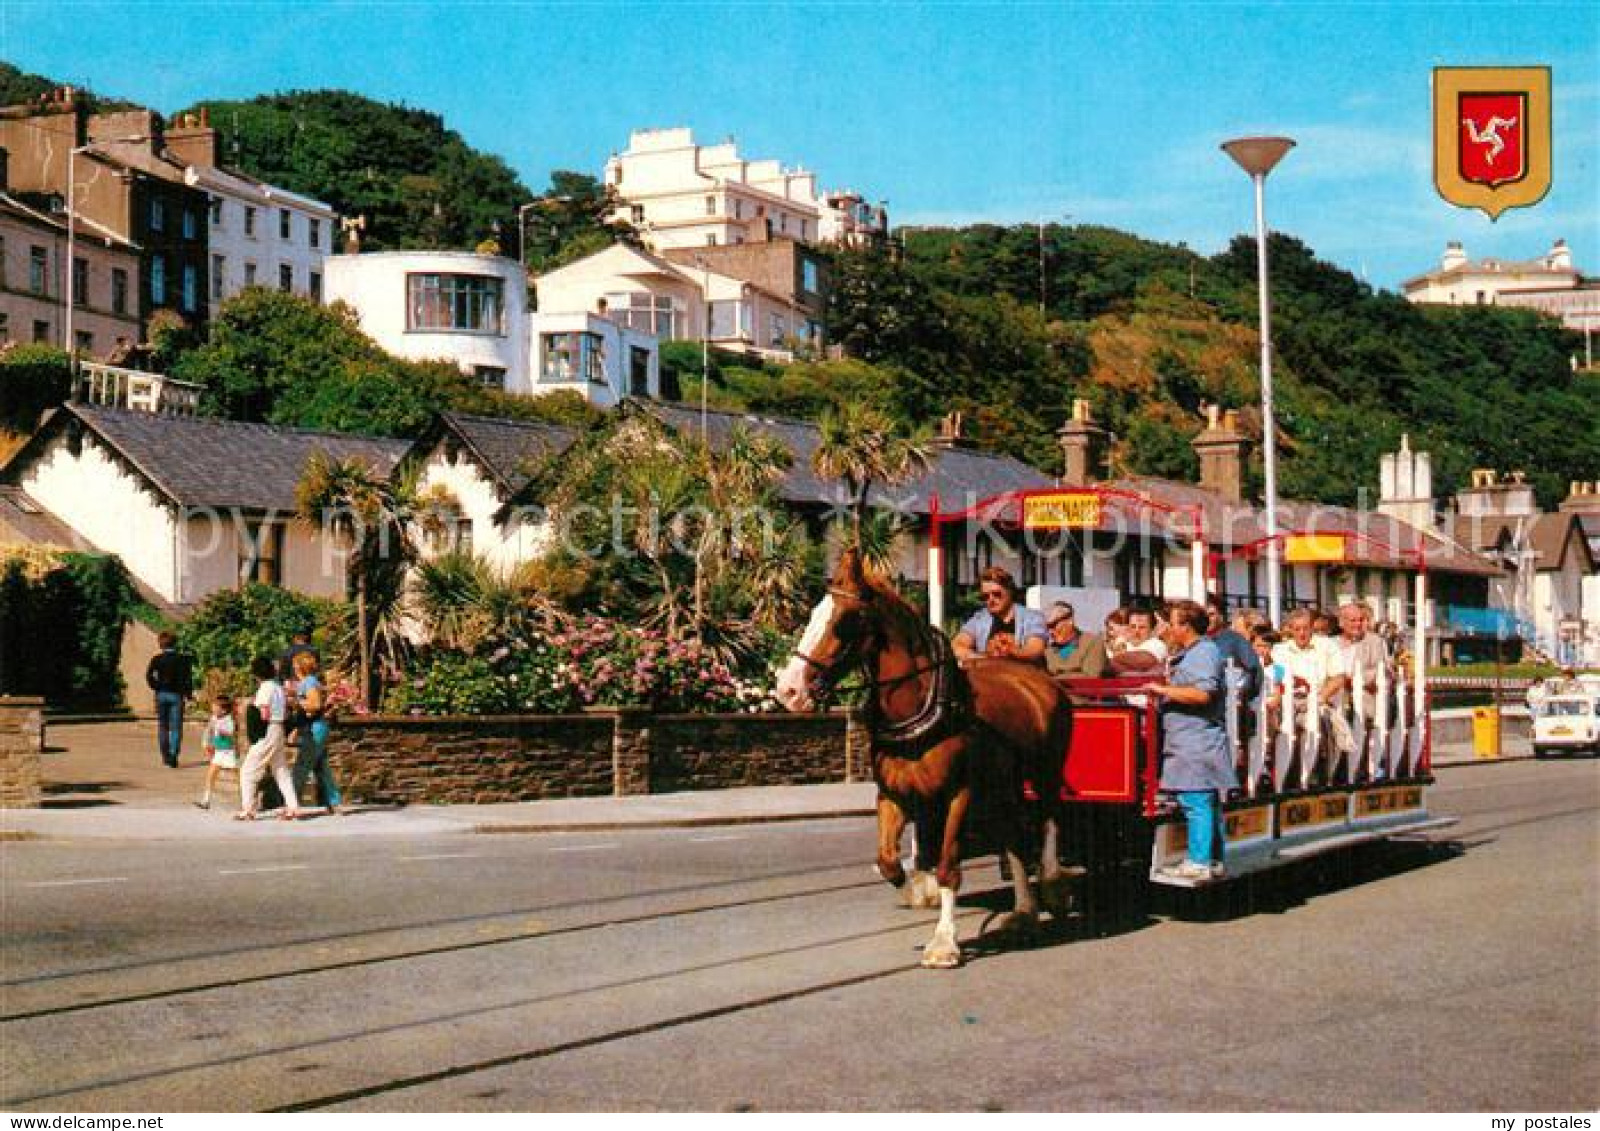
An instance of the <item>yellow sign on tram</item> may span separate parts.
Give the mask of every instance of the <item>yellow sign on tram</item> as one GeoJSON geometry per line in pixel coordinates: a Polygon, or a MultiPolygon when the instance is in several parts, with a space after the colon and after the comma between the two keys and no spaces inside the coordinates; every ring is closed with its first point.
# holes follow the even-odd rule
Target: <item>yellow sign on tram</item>
{"type": "Polygon", "coordinates": [[[1100,524],[1102,501],[1100,494],[1086,492],[1060,492],[1024,497],[1022,523],[1024,529],[1046,530],[1097,528],[1100,524]]]}

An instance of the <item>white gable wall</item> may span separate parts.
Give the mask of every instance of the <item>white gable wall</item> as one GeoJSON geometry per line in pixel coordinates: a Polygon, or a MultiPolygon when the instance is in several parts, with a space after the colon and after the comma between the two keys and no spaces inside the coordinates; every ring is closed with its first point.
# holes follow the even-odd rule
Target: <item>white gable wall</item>
{"type": "Polygon", "coordinates": [[[180,603],[175,519],[172,509],[144,489],[143,481],[125,469],[92,434],[84,434],[78,455],[71,454],[65,438],[57,438],[29,469],[20,486],[39,503],[100,550],[118,555],[132,574],[166,600],[180,603]]]}
{"type": "Polygon", "coordinates": [[[419,481],[419,490],[424,494],[437,486],[449,491],[459,505],[462,517],[472,522],[472,547],[474,554],[484,559],[496,570],[505,573],[543,553],[551,541],[548,523],[527,523],[512,515],[503,526],[494,519],[503,504],[494,486],[474,461],[463,453],[453,461],[447,458],[441,444],[428,458],[419,481]]]}

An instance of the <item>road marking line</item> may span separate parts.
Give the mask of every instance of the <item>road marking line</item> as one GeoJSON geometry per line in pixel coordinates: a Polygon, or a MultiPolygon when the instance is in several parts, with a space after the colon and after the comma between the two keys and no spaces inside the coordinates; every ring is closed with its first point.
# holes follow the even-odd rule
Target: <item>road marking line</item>
{"type": "Polygon", "coordinates": [[[479,854],[460,853],[458,854],[435,854],[407,856],[396,858],[400,861],[424,861],[480,858],[479,854]]]}
{"type": "Polygon", "coordinates": [[[553,847],[549,851],[555,853],[588,852],[608,850],[618,848],[618,844],[614,843],[560,847],[553,847]]]}
{"type": "Polygon", "coordinates": [[[22,885],[28,887],[59,887],[127,882],[128,877],[108,877],[106,878],[92,878],[69,880],[28,882],[22,885]]]}
{"type": "Polygon", "coordinates": [[[243,875],[305,870],[310,866],[303,864],[292,865],[271,866],[245,869],[223,870],[218,871],[218,875],[243,875]]]}
{"type": "Polygon", "coordinates": [[[733,841],[741,841],[748,838],[743,835],[721,835],[719,836],[714,836],[690,838],[689,843],[700,844],[733,841]]]}

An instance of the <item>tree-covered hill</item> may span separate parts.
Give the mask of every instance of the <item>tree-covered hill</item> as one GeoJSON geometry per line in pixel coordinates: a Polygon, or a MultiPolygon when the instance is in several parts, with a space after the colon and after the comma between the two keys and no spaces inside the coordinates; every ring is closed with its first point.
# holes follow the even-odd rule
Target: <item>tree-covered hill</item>
{"type": "Polygon", "coordinates": [[[517,207],[534,196],[501,158],[475,150],[436,113],[382,103],[346,91],[324,90],[263,95],[246,101],[205,100],[188,109],[206,109],[218,133],[220,162],[276,185],[326,201],[344,216],[365,216],[364,248],[470,248],[495,237],[512,250],[517,207]]]}
{"type": "MultiPolygon", "coordinates": [[[[835,342],[882,373],[876,399],[907,420],[926,422],[959,407],[984,441],[1050,469],[1059,465],[1052,440],[1074,397],[1086,397],[1116,437],[1113,472],[1189,476],[1197,469],[1189,441],[1199,430],[1203,403],[1239,408],[1247,426],[1260,429],[1254,240],[1241,237],[1214,258],[1099,227],[1017,226],[975,225],[962,229],[905,229],[901,250],[841,250],[836,265],[831,330],[835,342]]],[[[1283,492],[1341,504],[1376,495],[1378,458],[1409,431],[1414,446],[1432,451],[1440,490],[1461,486],[1474,465],[1527,472],[1546,505],[1563,496],[1569,480],[1600,477],[1600,374],[1573,370],[1582,339],[1532,312],[1510,308],[1424,308],[1371,288],[1289,236],[1272,236],[1274,329],[1283,492]]],[[[864,396],[856,373],[848,383],[851,396],[864,396]]]]}
{"type": "MultiPolygon", "coordinates": [[[[61,81],[24,71],[12,64],[0,60],[0,106],[9,106],[28,102],[53,91],[65,84],[61,81]]],[[[76,93],[94,111],[112,111],[133,108],[134,104],[119,99],[107,97],[80,87],[76,93]]]]}

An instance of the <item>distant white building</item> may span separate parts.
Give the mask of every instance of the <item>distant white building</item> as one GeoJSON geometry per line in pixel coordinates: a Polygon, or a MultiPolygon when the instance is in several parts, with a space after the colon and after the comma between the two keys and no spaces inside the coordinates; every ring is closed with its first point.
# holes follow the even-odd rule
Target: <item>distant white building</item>
{"type": "Polygon", "coordinates": [[[668,341],[702,341],[728,351],[786,360],[792,357],[794,341],[806,338],[814,324],[811,313],[787,295],[721,272],[720,264],[670,261],[639,248],[622,243],[539,277],[535,282],[540,313],[590,312],[603,315],[618,325],[668,341]]]}
{"type": "Polygon", "coordinates": [[[327,302],[343,301],[357,312],[362,329],[388,352],[413,360],[448,360],[486,386],[521,395],[536,393],[530,374],[527,289],[524,273],[516,262],[497,255],[444,251],[393,251],[329,256],[325,263],[324,297],[327,302]]]}
{"type": "Polygon", "coordinates": [[[209,195],[209,316],[216,318],[221,304],[247,287],[260,286],[302,295],[321,303],[325,284],[325,261],[334,249],[339,217],[330,206],[234,172],[216,167],[193,166],[199,186],[209,195]]]}
{"type": "Polygon", "coordinates": [[[626,396],[659,396],[659,344],[651,321],[607,316],[605,303],[592,301],[584,294],[556,297],[538,313],[530,313],[525,275],[515,261],[491,254],[432,251],[395,251],[330,256],[326,264],[325,300],[345,302],[357,312],[362,329],[387,351],[414,360],[447,360],[489,387],[524,397],[571,389],[599,407],[611,407],[626,396]]]}
{"type": "Polygon", "coordinates": [[[633,131],[627,149],[609,159],[603,178],[620,202],[613,219],[631,224],[653,251],[793,239],[803,243],[867,237],[887,231],[886,209],[871,205],[851,190],[819,192],[815,174],[802,168],[789,168],[772,159],[750,160],[741,156],[733,139],[712,145],[697,144],[689,127],[633,131]]]}
{"type": "Polygon", "coordinates": [[[1547,254],[1535,260],[1517,261],[1493,258],[1471,261],[1458,241],[1448,244],[1438,269],[1406,280],[1401,287],[1407,300],[1418,304],[1514,306],[1537,309],[1560,319],[1570,328],[1579,330],[1600,328],[1600,287],[1589,281],[1573,266],[1571,252],[1564,240],[1557,239],[1547,254]]]}
{"type": "Polygon", "coordinates": [[[530,315],[532,357],[531,370],[539,393],[564,389],[577,392],[591,403],[603,408],[615,407],[624,397],[659,397],[660,389],[658,339],[652,334],[627,326],[603,314],[579,310],[567,312],[540,312],[530,315]]]}

